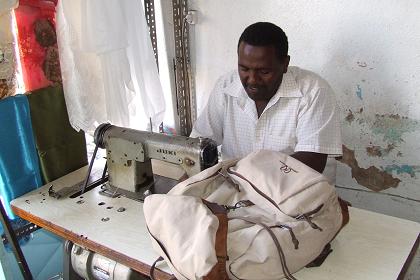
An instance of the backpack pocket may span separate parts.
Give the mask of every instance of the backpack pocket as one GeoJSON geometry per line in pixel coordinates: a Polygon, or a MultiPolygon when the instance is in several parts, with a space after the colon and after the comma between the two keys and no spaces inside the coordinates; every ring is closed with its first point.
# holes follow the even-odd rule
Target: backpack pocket
{"type": "Polygon", "coordinates": [[[200,279],[208,274],[217,262],[215,247],[216,233],[219,226],[219,222],[217,218],[202,201],[201,198],[191,196],[154,194],[147,197],[143,206],[146,223],[152,239],[155,250],[170,264],[175,268],[174,273],[182,271],[182,276],[186,279],[200,279]]]}
{"type": "Polygon", "coordinates": [[[289,259],[284,252],[295,250],[295,237],[289,227],[277,227],[268,225],[256,219],[241,217],[234,217],[230,222],[238,220],[249,225],[249,227],[245,227],[234,232],[229,232],[228,245],[228,253],[229,257],[228,270],[231,279],[258,280],[264,279],[269,280],[279,279],[284,277],[291,280],[295,278],[290,274],[295,271],[291,271],[287,261],[289,259]],[[235,242],[236,239],[236,244],[230,244],[235,242]]]}

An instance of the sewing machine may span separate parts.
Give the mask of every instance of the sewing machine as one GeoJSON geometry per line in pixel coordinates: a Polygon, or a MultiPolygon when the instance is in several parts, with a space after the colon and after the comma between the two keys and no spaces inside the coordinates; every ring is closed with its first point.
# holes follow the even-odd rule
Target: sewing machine
{"type": "MultiPolygon", "coordinates": [[[[136,130],[115,126],[108,124],[102,124],[96,130],[94,136],[95,144],[102,148],[106,148],[106,155],[109,178],[103,189],[104,194],[115,196],[121,194],[130,198],[143,201],[145,196],[151,193],[159,192],[159,188],[155,183],[155,177],[152,171],[152,159],[158,160],[173,164],[180,166],[188,177],[194,175],[207,168],[216,164],[218,160],[217,149],[217,145],[213,140],[205,138],[191,138],[183,136],[169,136],[162,134],[136,130]]],[[[163,191],[168,191],[168,188],[162,187],[163,191]]]]}

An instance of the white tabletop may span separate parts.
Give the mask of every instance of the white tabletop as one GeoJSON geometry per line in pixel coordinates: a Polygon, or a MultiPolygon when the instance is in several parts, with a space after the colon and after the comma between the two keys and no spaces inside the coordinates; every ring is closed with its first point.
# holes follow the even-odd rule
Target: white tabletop
{"type": "MultiPolygon", "coordinates": [[[[56,199],[48,196],[48,188],[52,185],[56,191],[83,181],[87,168],[84,167],[57,180],[12,201],[12,208],[16,214],[62,237],[124,264],[140,272],[147,274],[150,265],[159,257],[153,250],[148,236],[143,214],[142,203],[124,197],[112,198],[99,194],[100,186],[75,198],[66,198],[56,199]],[[122,212],[117,212],[122,206],[126,210],[122,212]]],[[[375,279],[397,279],[418,237],[420,230],[420,224],[414,222],[350,207],[350,223],[343,229],[332,243],[333,252],[329,255],[321,267],[313,268],[305,268],[293,275],[300,279],[322,280],[331,279],[358,279],[362,280],[375,279]]],[[[169,275],[158,271],[157,277],[161,279],[169,279],[169,275]]],[[[157,268],[170,274],[170,270],[164,263],[157,268]]]]}

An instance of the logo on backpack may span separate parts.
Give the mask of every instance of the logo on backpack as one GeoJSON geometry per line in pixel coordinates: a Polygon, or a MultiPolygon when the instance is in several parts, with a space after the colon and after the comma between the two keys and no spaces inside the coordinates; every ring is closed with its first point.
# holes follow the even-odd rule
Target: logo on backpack
{"type": "Polygon", "coordinates": [[[290,167],[286,164],[283,162],[279,160],[279,162],[283,165],[280,168],[280,170],[287,174],[288,173],[290,173],[292,171],[296,173],[297,173],[299,172],[294,169],[290,167]]]}

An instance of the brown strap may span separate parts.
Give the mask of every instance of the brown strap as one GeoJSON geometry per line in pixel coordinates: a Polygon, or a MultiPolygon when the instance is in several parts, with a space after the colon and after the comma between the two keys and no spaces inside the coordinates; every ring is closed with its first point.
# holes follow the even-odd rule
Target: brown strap
{"type": "Polygon", "coordinates": [[[332,244],[328,243],[324,246],[323,250],[317,258],[310,263],[305,266],[306,267],[308,268],[313,267],[318,267],[322,265],[322,264],[328,256],[333,250],[331,249],[331,245],[332,244]]]}
{"type": "MultiPolygon", "coordinates": [[[[338,201],[341,209],[342,215],[342,222],[341,226],[331,240],[333,240],[338,234],[341,230],[349,221],[349,212],[348,207],[352,205],[347,201],[344,200],[339,197],[338,196],[338,201]]],[[[307,267],[314,267],[321,266],[327,257],[332,251],[330,243],[328,243],[324,248],[320,255],[314,260],[310,263],[305,266],[307,267]]]]}
{"type": "Polygon", "coordinates": [[[150,273],[150,278],[151,280],[155,280],[154,273],[154,272],[156,265],[159,261],[163,261],[164,260],[163,257],[159,256],[159,258],[155,260],[150,269],[149,275],[150,273]]]}
{"type": "Polygon", "coordinates": [[[349,212],[348,207],[352,205],[348,202],[349,201],[344,200],[339,197],[338,196],[338,201],[341,209],[342,215],[342,222],[341,226],[334,236],[331,240],[333,240],[347,223],[349,222],[349,212]]]}
{"type": "Polygon", "coordinates": [[[228,225],[227,212],[226,208],[222,206],[215,203],[209,202],[203,199],[202,201],[219,220],[219,226],[216,233],[216,238],[215,249],[218,262],[217,263],[208,274],[207,276],[203,277],[203,280],[229,280],[229,278],[226,270],[227,252],[227,237],[228,225]]]}
{"type": "Polygon", "coordinates": [[[343,228],[349,221],[349,212],[348,207],[352,205],[347,201],[344,200],[339,197],[338,198],[338,199],[342,212],[343,219],[341,228],[343,228]]]}

